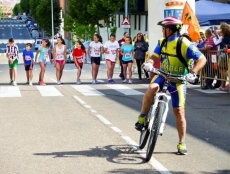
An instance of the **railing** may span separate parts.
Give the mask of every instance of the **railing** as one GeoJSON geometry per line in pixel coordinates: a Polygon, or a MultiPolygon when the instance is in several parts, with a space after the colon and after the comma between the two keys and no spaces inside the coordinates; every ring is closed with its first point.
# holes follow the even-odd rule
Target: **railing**
{"type": "Polygon", "coordinates": [[[208,52],[203,52],[207,60],[207,62],[205,66],[201,71],[200,73],[201,87],[205,85],[205,83],[211,84],[214,82],[215,82],[223,87],[226,87],[228,86],[228,90],[227,88],[224,90],[230,92],[230,85],[229,87],[230,79],[230,54],[226,53],[226,51],[206,51],[208,52]]]}

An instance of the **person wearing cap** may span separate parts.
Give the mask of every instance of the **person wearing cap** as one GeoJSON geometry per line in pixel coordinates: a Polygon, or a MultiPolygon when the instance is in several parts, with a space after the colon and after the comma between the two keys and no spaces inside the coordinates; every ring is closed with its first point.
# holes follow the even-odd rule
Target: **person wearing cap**
{"type": "MultiPolygon", "coordinates": [[[[123,55],[121,54],[121,50],[119,53],[119,59],[121,71],[119,76],[122,80],[126,80],[124,78],[123,70],[122,59],[123,55]]],[[[122,39],[118,40],[119,46],[121,47],[125,42],[125,38],[129,36],[128,32],[124,32],[123,37],[122,39]]]]}
{"type": "MultiPolygon", "coordinates": [[[[169,72],[173,74],[182,75],[186,76],[186,80],[190,83],[194,84],[198,82],[198,79],[196,75],[201,68],[203,68],[206,63],[206,59],[204,55],[199,51],[197,47],[193,44],[185,37],[182,38],[181,52],[182,56],[187,62],[191,59],[197,62],[195,66],[189,72],[184,63],[177,57],[176,50],[177,41],[180,36],[180,31],[182,27],[182,21],[172,16],[166,18],[158,23],[162,28],[163,38],[159,40],[159,41],[155,49],[154,48],[152,59],[161,59],[160,69],[166,72],[169,72]]],[[[176,120],[176,125],[179,137],[179,142],[177,146],[177,154],[186,155],[187,151],[185,143],[186,130],[185,107],[186,84],[179,83],[175,81],[171,81],[170,85],[167,89],[171,95],[172,100],[173,110],[176,120]]],[[[147,120],[147,116],[151,105],[154,100],[155,94],[162,89],[165,79],[161,76],[155,75],[150,84],[143,98],[142,105],[141,113],[138,117],[138,121],[135,125],[135,128],[140,131],[145,127],[147,120]]],[[[152,60],[143,64],[143,67],[145,70],[154,72],[154,68],[152,65],[152,60]]]]}

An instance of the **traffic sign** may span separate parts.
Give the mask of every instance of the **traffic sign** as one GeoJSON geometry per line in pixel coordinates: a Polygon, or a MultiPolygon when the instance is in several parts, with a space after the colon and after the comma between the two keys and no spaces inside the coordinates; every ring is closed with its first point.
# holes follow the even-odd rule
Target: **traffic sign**
{"type": "Polygon", "coordinates": [[[123,29],[124,28],[130,28],[131,25],[130,22],[127,17],[125,17],[121,25],[123,29]]]}

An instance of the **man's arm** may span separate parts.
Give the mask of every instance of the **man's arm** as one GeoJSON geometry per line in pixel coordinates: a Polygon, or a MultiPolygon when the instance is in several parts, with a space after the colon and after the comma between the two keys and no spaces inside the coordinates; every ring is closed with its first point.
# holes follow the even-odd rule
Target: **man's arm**
{"type": "Polygon", "coordinates": [[[193,72],[197,74],[198,74],[198,73],[205,65],[207,60],[206,59],[204,55],[202,55],[196,62],[195,66],[193,67],[192,72],[193,72]]]}

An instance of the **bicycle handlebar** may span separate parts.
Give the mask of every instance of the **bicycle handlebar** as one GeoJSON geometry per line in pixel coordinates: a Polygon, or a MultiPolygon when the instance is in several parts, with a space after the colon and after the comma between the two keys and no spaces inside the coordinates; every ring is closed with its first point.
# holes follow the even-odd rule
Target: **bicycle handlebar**
{"type": "Polygon", "coordinates": [[[162,70],[154,68],[153,71],[149,71],[157,75],[159,75],[166,79],[174,79],[182,82],[186,82],[187,81],[186,76],[182,75],[172,74],[169,72],[165,72],[162,70]]]}

